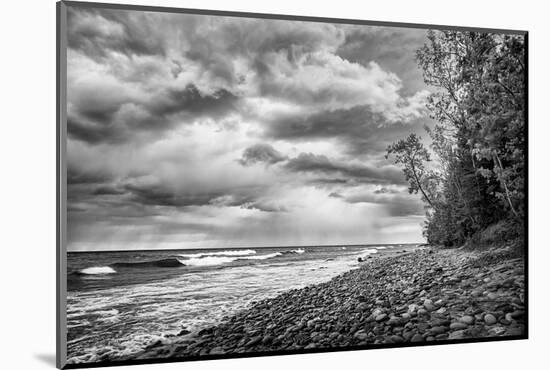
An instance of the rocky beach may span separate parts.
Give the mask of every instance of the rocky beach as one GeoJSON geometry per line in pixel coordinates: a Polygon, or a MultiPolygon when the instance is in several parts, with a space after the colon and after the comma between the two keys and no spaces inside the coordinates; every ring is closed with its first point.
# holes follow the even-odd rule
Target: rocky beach
{"type": "Polygon", "coordinates": [[[375,347],[384,344],[417,343],[439,341],[458,341],[466,339],[506,337],[513,338],[525,338],[526,331],[524,259],[509,249],[499,249],[480,251],[426,247],[413,250],[403,250],[387,256],[373,256],[365,260],[360,268],[341,274],[328,282],[288,291],[272,298],[253,303],[250,307],[230,317],[225,317],[220,324],[192,333],[183,328],[179,335],[166,342],[156,342],[131,359],[180,358],[279,351],[298,351],[334,348],[375,347]]]}

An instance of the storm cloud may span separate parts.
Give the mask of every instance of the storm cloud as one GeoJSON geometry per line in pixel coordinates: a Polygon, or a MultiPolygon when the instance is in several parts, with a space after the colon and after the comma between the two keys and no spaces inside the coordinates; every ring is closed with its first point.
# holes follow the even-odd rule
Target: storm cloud
{"type": "Polygon", "coordinates": [[[366,181],[375,182],[402,183],[403,179],[402,172],[398,169],[390,166],[382,168],[371,167],[359,164],[341,163],[336,163],[330,160],[324,155],[317,155],[310,153],[301,153],[297,157],[290,160],[285,164],[286,169],[296,172],[309,172],[327,174],[338,174],[347,179],[361,179],[366,181]]]}
{"type": "Polygon", "coordinates": [[[401,170],[382,156],[388,144],[430,124],[424,105],[431,90],[423,83],[413,52],[425,42],[426,31],[399,28],[103,9],[69,7],[68,18],[67,82],[68,224],[69,250],[184,248],[351,243],[420,242],[422,206],[419,196],[407,194],[401,170]],[[409,231],[398,233],[385,232],[396,229],[409,231]]]}
{"type": "Polygon", "coordinates": [[[247,166],[257,163],[274,164],[286,160],[287,157],[278,151],[268,144],[264,144],[260,143],[245,149],[243,153],[242,157],[239,161],[241,164],[247,166]]]}
{"type": "Polygon", "coordinates": [[[115,143],[130,140],[137,135],[145,133],[150,134],[163,133],[179,123],[184,122],[192,122],[198,118],[207,117],[215,119],[222,117],[235,108],[238,98],[222,88],[209,95],[202,94],[194,85],[190,84],[180,90],[174,89],[167,90],[157,95],[154,100],[144,101],[130,99],[118,101],[105,97],[98,99],[81,99],[69,115],[68,126],[68,133],[71,138],[94,144],[106,142],[115,143]]]}

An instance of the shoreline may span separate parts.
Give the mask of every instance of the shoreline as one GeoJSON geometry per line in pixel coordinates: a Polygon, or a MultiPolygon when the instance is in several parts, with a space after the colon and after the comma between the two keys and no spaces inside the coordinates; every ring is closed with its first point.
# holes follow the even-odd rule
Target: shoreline
{"type": "Polygon", "coordinates": [[[156,342],[141,353],[121,360],[136,360],[158,358],[179,358],[261,352],[306,350],[364,346],[375,348],[378,344],[413,343],[494,337],[519,336],[525,335],[524,262],[522,257],[511,257],[506,250],[476,252],[459,249],[438,249],[432,247],[370,258],[359,267],[339,275],[326,282],[284,292],[272,298],[265,299],[215,325],[194,333],[184,332],[168,343],[156,342]]]}

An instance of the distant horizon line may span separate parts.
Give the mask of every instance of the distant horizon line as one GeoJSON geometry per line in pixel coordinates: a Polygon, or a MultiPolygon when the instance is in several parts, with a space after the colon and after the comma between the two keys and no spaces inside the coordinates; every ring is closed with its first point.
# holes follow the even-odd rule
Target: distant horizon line
{"type": "Polygon", "coordinates": [[[86,251],[82,250],[66,251],[68,253],[84,253],[107,252],[133,252],[166,251],[197,250],[202,250],[206,249],[211,250],[245,249],[278,248],[299,248],[322,247],[341,247],[343,246],[348,247],[371,246],[404,245],[419,244],[417,245],[426,244],[430,244],[426,242],[412,242],[408,243],[377,243],[345,244],[316,245],[297,245],[275,246],[246,247],[217,247],[195,248],[170,248],[148,249],[123,249],[101,250],[90,250],[86,251]]]}

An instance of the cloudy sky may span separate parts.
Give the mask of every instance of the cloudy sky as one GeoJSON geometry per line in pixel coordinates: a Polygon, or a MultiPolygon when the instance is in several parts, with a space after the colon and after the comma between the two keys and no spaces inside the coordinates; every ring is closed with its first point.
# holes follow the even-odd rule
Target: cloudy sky
{"type": "Polygon", "coordinates": [[[419,195],[409,195],[400,169],[384,158],[386,145],[413,132],[422,133],[422,127],[428,120],[424,105],[428,92],[414,58],[414,51],[425,42],[426,30],[180,14],[71,8],[68,13],[68,250],[85,250],[276,246],[422,242],[423,208],[419,195]]]}

